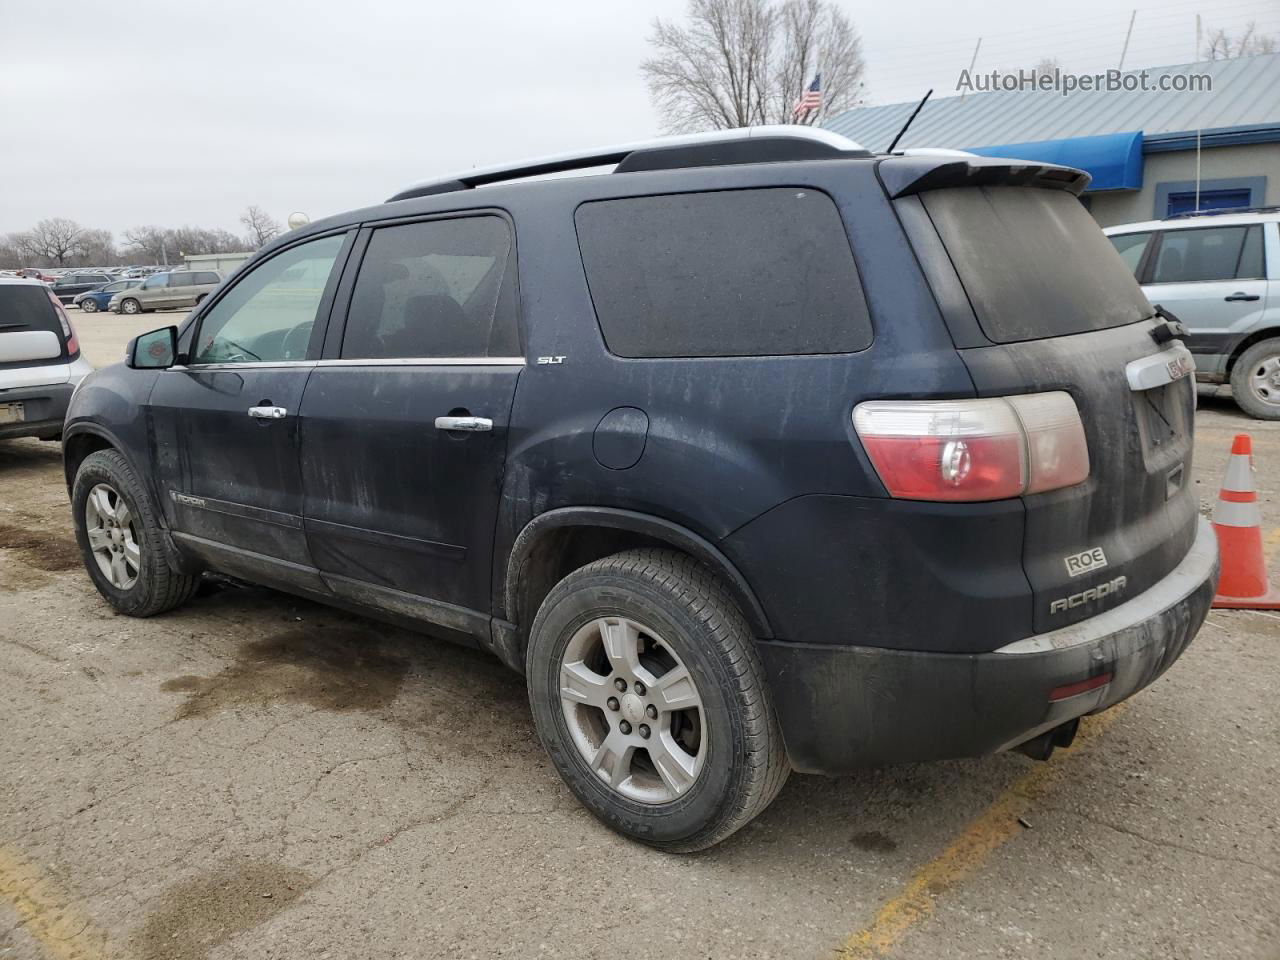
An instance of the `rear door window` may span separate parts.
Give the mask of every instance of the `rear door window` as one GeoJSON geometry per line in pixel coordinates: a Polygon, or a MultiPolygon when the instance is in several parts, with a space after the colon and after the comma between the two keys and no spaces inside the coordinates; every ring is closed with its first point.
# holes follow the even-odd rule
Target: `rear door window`
{"type": "Polygon", "coordinates": [[[1230,226],[1173,230],[1163,232],[1152,276],[1151,283],[1178,283],[1216,281],[1261,277],[1261,226],[1230,226]],[[1256,234],[1256,240],[1250,242],[1250,234],[1256,234]]]}
{"type": "Polygon", "coordinates": [[[612,354],[633,358],[797,355],[857,352],[872,344],[872,326],[849,241],[836,206],[828,195],[808,188],[771,188],[616,199],[583,203],[575,213],[577,232],[589,288],[604,339],[612,354]]]}
{"type": "Polygon", "coordinates": [[[1153,312],[1128,266],[1076,197],[1068,191],[1014,186],[952,188],[923,192],[920,197],[946,248],[985,335],[996,344],[1069,335],[1124,325],[1150,317],[1153,312]]]}
{"type": "Polygon", "coordinates": [[[343,359],[415,359],[520,356],[510,228],[504,219],[490,214],[405,224],[373,230],[354,287],[341,350],[343,359]]]}

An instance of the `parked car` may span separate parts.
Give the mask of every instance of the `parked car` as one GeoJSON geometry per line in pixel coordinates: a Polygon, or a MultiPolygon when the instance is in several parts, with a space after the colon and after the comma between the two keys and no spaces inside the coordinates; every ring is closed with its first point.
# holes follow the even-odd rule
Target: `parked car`
{"type": "Polygon", "coordinates": [[[77,385],[92,368],[81,356],[75,333],[61,303],[43,282],[32,278],[0,278],[0,439],[27,437],[55,440],[61,436],[64,418],[69,401],[77,385]]]}
{"type": "Polygon", "coordinates": [[[109,310],[126,314],[135,314],[152,310],[182,308],[189,308],[198,304],[221,282],[221,275],[214,271],[171,271],[150,275],[137,287],[115,294],[108,303],[109,310]]]}
{"type": "Polygon", "coordinates": [[[1196,361],[1198,381],[1231,385],[1233,400],[1248,414],[1259,419],[1280,420],[1280,207],[1242,212],[1224,211],[1109,227],[1105,232],[1136,276],[1148,298],[1176,316],[1188,330],[1186,342],[1196,361]]]}
{"type": "Polygon", "coordinates": [[[144,281],[140,278],[133,279],[119,279],[80,294],[75,297],[73,303],[85,313],[94,313],[105,309],[114,295],[140,286],[144,281]]]}
{"type": "Polygon", "coordinates": [[[67,272],[58,277],[51,286],[52,291],[63,304],[72,303],[78,295],[111,282],[113,277],[105,273],[67,272]]]}
{"type": "Polygon", "coordinates": [[[20,268],[17,272],[20,277],[31,279],[35,279],[47,283],[52,283],[56,278],[49,273],[36,268],[20,268]]]}
{"type": "Polygon", "coordinates": [[[117,611],[146,617],[190,600],[207,569],[422,628],[480,647],[526,675],[536,731],[563,779],[593,815],[628,836],[671,851],[699,850],[728,836],[767,807],[792,769],[834,775],[869,764],[972,756],[1016,748],[1041,759],[1071,740],[1080,716],[1105,710],[1159,678],[1194,638],[1215,592],[1218,550],[1191,483],[1193,392],[1190,357],[1077,199],[1088,175],[1064,167],[982,157],[884,157],[822,130],[756,127],[467,172],[403,191],[386,203],[306,225],[269,244],[184,321],[136,337],[124,363],[92,374],[71,403],[64,447],[73,517],[89,577],[117,611]],[[529,182],[530,175],[607,164],[615,173],[529,182]]]}

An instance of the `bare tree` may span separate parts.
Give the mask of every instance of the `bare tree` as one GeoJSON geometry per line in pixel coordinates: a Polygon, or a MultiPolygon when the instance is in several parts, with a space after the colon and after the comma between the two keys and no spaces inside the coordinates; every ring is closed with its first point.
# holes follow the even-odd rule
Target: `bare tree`
{"type": "Polygon", "coordinates": [[[795,122],[793,107],[815,74],[821,72],[822,106],[802,116],[801,121],[811,123],[860,102],[865,70],[860,39],[852,23],[831,0],[689,0],[687,26],[656,19],[649,40],[655,55],[641,65],[652,99],[669,131],[676,132],[795,122]]]}
{"type": "Polygon", "coordinates": [[[1256,23],[1251,21],[1238,38],[1233,38],[1222,28],[1211,29],[1202,49],[1202,56],[1207,60],[1218,60],[1274,53],[1278,47],[1276,38],[1258,33],[1256,23]]]}
{"type": "Polygon", "coordinates": [[[248,231],[248,243],[255,248],[263,246],[282,232],[282,226],[266,212],[256,205],[250,205],[240,217],[240,221],[248,231]]]}
{"type": "Polygon", "coordinates": [[[82,265],[106,266],[115,262],[117,255],[113,236],[110,231],[103,229],[84,229],[78,241],[77,258],[82,265]]]}
{"type": "Polygon", "coordinates": [[[175,228],[164,228],[152,225],[129,228],[123,233],[126,251],[134,262],[157,264],[174,263],[181,255],[196,254],[240,252],[245,246],[244,241],[225,229],[186,226],[175,228]]]}
{"type": "Polygon", "coordinates": [[[65,218],[51,218],[40,221],[29,231],[14,236],[19,248],[31,258],[50,261],[59,266],[65,265],[66,261],[79,251],[84,229],[77,223],[65,218]]]}
{"type": "Polygon", "coordinates": [[[1046,76],[1051,77],[1061,73],[1064,69],[1060,61],[1057,58],[1045,57],[1039,60],[1031,69],[1032,75],[1036,77],[1046,76]]]}

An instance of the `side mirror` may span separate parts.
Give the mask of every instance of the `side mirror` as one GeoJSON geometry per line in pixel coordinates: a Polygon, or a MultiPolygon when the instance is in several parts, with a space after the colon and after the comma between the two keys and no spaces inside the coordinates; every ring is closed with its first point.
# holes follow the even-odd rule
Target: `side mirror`
{"type": "Polygon", "coordinates": [[[168,326],[139,335],[128,343],[126,355],[126,366],[135,369],[164,369],[174,366],[177,357],[178,331],[177,326],[168,326]]]}

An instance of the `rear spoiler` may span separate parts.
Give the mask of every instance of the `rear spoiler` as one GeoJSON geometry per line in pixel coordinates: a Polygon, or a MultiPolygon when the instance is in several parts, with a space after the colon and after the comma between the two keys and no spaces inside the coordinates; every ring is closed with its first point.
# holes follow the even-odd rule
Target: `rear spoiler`
{"type": "Polygon", "coordinates": [[[878,163],[878,175],[888,195],[893,199],[934,189],[968,186],[1027,186],[1068,191],[1078,196],[1087,186],[1091,178],[1089,174],[1079,169],[1058,165],[976,155],[962,158],[915,156],[889,157],[878,163]]]}

